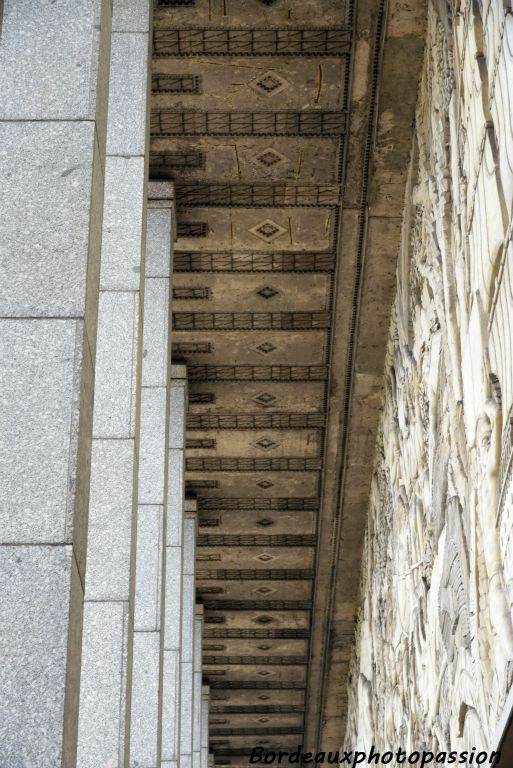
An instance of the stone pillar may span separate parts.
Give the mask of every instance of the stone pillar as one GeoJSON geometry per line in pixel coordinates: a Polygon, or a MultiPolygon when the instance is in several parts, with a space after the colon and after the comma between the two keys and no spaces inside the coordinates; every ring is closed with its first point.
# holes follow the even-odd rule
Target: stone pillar
{"type": "Polygon", "coordinates": [[[140,434],[135,598],[130,743],[130,764],[139,768],[156,768],[160,763],[160,744],[162,705],[162,662],[161,653],[164,604],[161,597],[165,564],[165,537],[167,525],[167,462],[170,358],[169,328],[170,294],[170,281],[172,269],[172,248],[174,228],[174,201],[171,184],[150,184],[147,220],[147,243],[144,288],[145,306],[144,318],[140,434]],[[169,192],[167,200],[151,200],[152,191],[161,186],[169,192]]]}
{"type": "Polygon", "coordinates": [[[187,501],[186,505],[184,521],[183,571],[182,608],[182,622],[181,643],[182,647],[181,674],[180,734],[180,768],[192,768],[194,700],[194,657],[195,603],[195,556],[197,529],[197,521],[196,502],[187,501]]]}
{"type": "Polygon", "coordinates": [[[200,768],[209,768],[209,711],[210,689],[211,688],[207,685],[202,686],[201,701],[201,751],[200,768]]]}
{"type": "Polygon", "coordinates": [[[184,485],[185,415],[187,407],[187,392],[186,369],[184,365],[172,365],[169,394],[168,488],[165,564],[165,610],[165,619],[163,643],[163,702],[162,725],[162,768],[174,768],[178,765],[180,748],[181,654],[182,643],[183,575],[184,485]]]}
{"type": "Polygon", "coordinates": [[[193,684],[194,688],[193,695],[193,753],[192,762],[193,768],[200,768],[201,760],[201,744],[202,710],[203,703],[202,696],[202,644],[204,613],[203,605],[195,605],[194,628],[194,654],[193,659],[194,679],[193,684]]]}
{"type": "Polygon", "coordinates": [[[49,3],[42,0],[4,0],[1,11],[0,70],[0,197],[0,358],[2,362],[0,401],[0,605],[0,765],[75,766],[83,602],[92,426],[92,412],[105,164],[107,95],[112,20],[110,0],[49,3]]]}
{"type": "Polygon", "coordinates": [[[107,126],[107,148],[104,211],[96,357],[91,478],[85,595],[77,766],[84,768],[125,765],[128,756],[131,661],[133,653],[137,654],[130,641],[135,576],[133,567],[136,525],[141,360],[142,282],[144,277],[148,138],[147,133],[149,41],[151,6],[149,0],[142,2],[115,0],[114,5],[107,126]]]}

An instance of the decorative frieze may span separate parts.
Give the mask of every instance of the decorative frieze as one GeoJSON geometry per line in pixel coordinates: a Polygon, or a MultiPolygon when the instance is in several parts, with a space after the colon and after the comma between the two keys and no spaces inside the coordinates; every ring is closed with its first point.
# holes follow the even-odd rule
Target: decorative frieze
{"type": "Polygon", "coordinates": [[[511,512],[510,465],[513,349],[511,343],[512,293],[502,254],[509,249],[510,205],[504,206],[503,192],[510,187],[510,164],[502,130],[510,123],[513,106],[503,86],[513,81],[513,68],[500,65],[501,88],[488,92],[488,65],[504,59],[501,34],[508,35],[498,3],[489,3],[486,37],[481,37],[480,5],[468,2],[450,19],[440,5],[430,4],[424,70],[420,89],[410,183],[385,373],[385,398],[370,497],[355,655],[352,661],[346,748],[389,750],[400,745],[408,751],[427,744],[433,752],[497,748],[496,731],[512,681],[513,656],[511,512]],[[483,54],[481,43],[498,47],[483,54]]]}

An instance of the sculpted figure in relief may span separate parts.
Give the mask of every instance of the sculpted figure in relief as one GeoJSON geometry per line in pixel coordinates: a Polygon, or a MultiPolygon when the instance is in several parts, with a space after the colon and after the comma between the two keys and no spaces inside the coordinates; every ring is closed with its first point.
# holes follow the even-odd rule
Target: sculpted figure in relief
{"type": "MultiPolygon", "coordinates": [[[[362,612],[352,665],[346,748],[417,749],[449,750],[488,746],[513,678],[513,493],[506,494],[499,509],[501,463],[504,459],[502,405],[509,414],[512,403],[503,404],[491,385],[488,328],[492,327],[492,294],[500,291],[501,274],[494,254],[507,251],[507,243],[501,245],[504,208],[500,203],[503,126],[498,132],[498,158],[481,149],[494,140],[492,117],[501,114],[502,126],[513,122],[513,100],[488,107],[488,64],[496,65],[502,81],[497,94],[504,94],[506,80],[513,84],[513,71],[506,73],[499,55],[481,51],[479,4],[463,1],[457,17],[445,16],[445,4],[432,3],[429,8],[425,64],[417,111],[415,152],[418,179],[413,179],[411,244],[404,237],[400,276],[409,275],[408,285],[400,285],[392,316],[385,380],[385,396],[369,509],[369,521],[362,581],[362,612]],[[474,309],[484,295],[479,322],[474,309]],[[486,262],[486,292],[475,280],[482,281],[486,262]]],[[[513,317],[512,290],[500,303],[501,317],[513,317]]],[[[500,4],[495,5],[488,23],[502,24],[500,4]]],[[[513,363],[507,356],[500,375],[509,376],[513,363]]],[[[500,41],[501,36],[487,29],[486,42],[500,41]]],[[[503,341],[496,321],[493,332],[496,346],[503,341]]],[[[513,392],[510,379],[504,391],[513,392]]],[[[503,338],[512,336],[505,326],[503,338]]]]}

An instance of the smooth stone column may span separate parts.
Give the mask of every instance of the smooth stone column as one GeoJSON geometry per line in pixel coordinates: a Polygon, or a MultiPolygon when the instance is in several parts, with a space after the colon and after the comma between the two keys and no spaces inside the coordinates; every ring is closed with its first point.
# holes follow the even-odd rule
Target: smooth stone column
{"type": "Polygon", "coordinates": [[[194,650],[195,610],[195,556],[197,532],[197,510],[191,508],[194,503],[189,502],[186,506],[184,521],[183,570],[182,607],[182,624],[181,641],[182,649],[181,672],[180,738],[180,768],[192,768],[194,701],[194,650]]]}
{"type": "Polygon", "coordinates": [[[209,768],[209,711],[210,689],[209,685],[203,685],[201,693],[201,751],[200,768],[209,768]]]}
{"type": "Polygon", "coordinates": [[[111,3],[107,0],[49,3],[42,0],[4,0],[0,12],[0,177],[0,361],[0,627],[0,766],[75,767],[76,753],[83,600],[92,426],[92,408],[105,164],[108,75],[111,38],[111,3]]]}
{"type": "Polygon", "coordinates": [[[130,743],[130,765],[140,768],[156,768],[160,763],[160,743],[162,708],[161,651],[162,644],[163,608],[161,596],[165,563],[167,516],[167,457],[169,406],[170,345],[169,341],[170,279],[172,271],[172,255],[174,208],[174,200],[171,195],[165,205],[153,206],[153,200],[148,199],[147,226],[147,244],[144,289],[145,307],[143,326],[143,350],[139,466],[135,601],[130,743]]]}
{"type": "Polygon", "coordinates": [[[202,648],[203,630],[204,612],[203,605],[197,604],[195,608],[194,627],[194,653],[193,666],[194,670],[193,717],[193,753],[192,762],[193,768],[200,768],[201,764],[201,740],[202,718],[202,648]]]}
{"type": "MultiPolygon", "coordinates": [[[[163,643],[163,663],[162,764],[163,768],[176,768],[179,760],[180,750],[181,674],[182,646],[184,563],[184,523],[185,505],[184,486],[185,417],[187,406],[187,390],[186,367],[182,365],[172,365],[169,392],[168,492],[167,501],[167,519],[165,565],[165,590],[164,603],[165,621],[163,643]]],[[[162,188],[156,190],[154,185],[150,185],[150,194],[162,194],[162,188]]]]}
{"type": "MultiPolygon", "coordinates": [[[[83,661],[80,679],[80,709],[77,766],[81,768],[119,767],[127,765],[130,738],[129,697],[128,687],[132,672],[132,661],[140,658],[141,648],[130,640],[135,586],[134,557],[136,533],[138,457],[140,453],[141,343],[142,306],[146,233],[148,69],[149,65],[151,0],[114,0],[107,130],[107,148],[96,362],[91,482],[85,587],[83,661]]],[[[145,649],[148,665],[153,654],[158,658],[158,649],[145,649]]]]}

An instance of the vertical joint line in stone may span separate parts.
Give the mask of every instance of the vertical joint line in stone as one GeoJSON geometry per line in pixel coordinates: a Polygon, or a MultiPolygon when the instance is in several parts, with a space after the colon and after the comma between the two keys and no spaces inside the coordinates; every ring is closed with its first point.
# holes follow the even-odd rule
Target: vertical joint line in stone
{"type": "Polygon", "coordinates": [[[206,685],[202,685],[201,692],[201,745],[200,768],[208,768],[209,731],[209,713],[210,691],[210,686],[206,685]]]}
{"type": "Polygon", "coordinates": [[[193,768],[200,768],[201,760],[201,735],[202,713],[202,648],[204,613],[204,609],[202,604],[196,604],[195,608],[194,625],[194,657],[193,661],[194,675],[193,742],[193,768]]]}
{"type": "Polygon", "coordinates": [[[193,737],[194,697],[194,642],[195,620],[195,554],[197,534],[197,505],[195,500],[186,499],[185,503],[184,524],[183,575],[182,634],[182,658],[181,669],[182,675],[180,721],[180,756],[181,768],[192,768],[193,737]]]}

